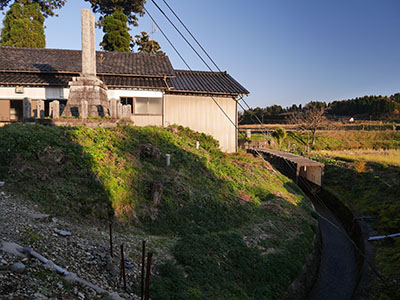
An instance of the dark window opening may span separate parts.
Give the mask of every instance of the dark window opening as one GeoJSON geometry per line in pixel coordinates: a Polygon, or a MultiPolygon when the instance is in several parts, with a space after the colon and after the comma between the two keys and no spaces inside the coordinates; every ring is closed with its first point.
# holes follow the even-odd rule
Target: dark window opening
{"type": "Polygon", "coordinates": [[[135,112],[134,111],[134,107],[133,102],[134,98],[132,97],[120,97],[120,101],[122,105],[131,105],[131,113],[135,112]]]}
{"type": "Polygon", "coordinates": [[[10,103],[10,121],[15,121],[13,122],[22,121],[23,117],[23,101],[21,100],[11,100],[10,103]]]}

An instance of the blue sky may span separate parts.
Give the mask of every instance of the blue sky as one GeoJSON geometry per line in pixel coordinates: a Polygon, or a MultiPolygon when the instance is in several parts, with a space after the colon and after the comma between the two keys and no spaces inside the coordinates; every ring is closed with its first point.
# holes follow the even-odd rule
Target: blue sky
{"type": "MultiPolygon", "coordinates": [[[[167,0],[221,68],[230,74],[252,93],[247,99],[250,105],[263,107],[275,104],[286,106],[317,100],[331,101],[373,94],[389,95],[400,91],[400,20],[399,16],[400,1],[396,0],[253,0],[249,1],[229,0],[167,0]]],[[[48,48],[80,49],[80,9],[91,6],[82,0],[69,0],[64,8],[58,11],[59,16],[46,19],[46,40],[48,48]]],[[[165,20],[153,4],[148,0],[146,6],[150,12],[187,61],[192,69],[208,70],[205,66],[165,20]]],[[[186,68],[161,34],[157,32],[153,35],[170,58],[174,68],[186,68]]],[[[135,35],[142,31],[151,32],[152,24],[147,15],[139,19],[140,27],[132,29],[131,34],[135,35]]],[[[96,30],[97,45],[102,40],[102,31],[96,30]]],[[[165,8],[161,0],[155,1],[165,8]]]]}

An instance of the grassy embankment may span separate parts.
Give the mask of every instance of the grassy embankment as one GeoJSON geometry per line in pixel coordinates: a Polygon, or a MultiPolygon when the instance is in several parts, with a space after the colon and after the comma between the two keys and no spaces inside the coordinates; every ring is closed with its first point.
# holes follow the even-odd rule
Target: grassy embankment
{"type": "MultiPolygon", "coordinates": [[[[372,227],[377,231],[377,235],[391,234],[400,232],[400,150],[362,150],[353,151],[322,151],[315,153],[314,157],[325,163],[324,185],[341,200],[348,205],[355,214],[372,216],[372,227]]],[[[375,262],[378,270],[383,276],[383,281],[376,281],[373,288],[373,299],[400,299],[400,238],[372,242],[376,250],[375,262]]]]}
{"type": "Polygon", "coordinates": [[[42,205],[43,209],[56,215],[66,216],[77,221],[106,222],[111,214],[127,230],[142,234],[158,235],[171,240],[171,252],[173,256],[156,266],[157,276],[152,279],[152,299],[281,299],[289,285],[301,271],[301,267],[312,247],[312,242],[316,227],[309,202],[293,182],[284,177],[278,177],[266,169],[263,161],[243,153],[230,155],[220,152],[216,141],[210,137],[185,128],[123,127],[112,129],[90,129],[83,127],[70,128],[15,124],[0,129],[0,178],[6,180],[8,189],[42,205]],[[151,199],[153,186],[162,186],[162,195],[160,203],[156,203],[151,199]],[[159,158],[156,150],[151,153],[141,146],[146,143],[152,143],[160,152],[159,158]],[[164,156],[171,153],[171,168],[165,168],[164,156]],[[196,140],[200,141],[200,150],[195,147],[196,140]]]}

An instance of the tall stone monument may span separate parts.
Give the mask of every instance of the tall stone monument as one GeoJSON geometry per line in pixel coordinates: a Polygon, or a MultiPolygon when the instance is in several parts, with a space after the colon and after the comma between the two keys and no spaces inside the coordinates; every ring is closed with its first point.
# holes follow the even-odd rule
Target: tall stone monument
{"type": "Polygon", "coordinates": [[[109,108],[109,103],[107,93],[107,88],[101,80],[96,77],[96,61],[95,38],[95,21],[94,16],[89,9],[82,9],[81,13],[82,31],[82,72],[79,77],[73,77],[71,82],[69,82],[70,90],[67,104],[63,112],[62,116],[79,116],[83,117],[90,116],[100,116],[102,117],[110,115],[109,108]],[[82,113],[83,101],[87,101],[87,112],[82,113]]]}

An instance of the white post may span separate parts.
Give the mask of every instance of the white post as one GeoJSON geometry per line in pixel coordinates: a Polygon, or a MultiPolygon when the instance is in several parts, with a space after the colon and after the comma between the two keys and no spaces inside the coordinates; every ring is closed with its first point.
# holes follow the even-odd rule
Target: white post
{"type": "Polygon", "coordinates": [[[169,167],[170,165],[170,161],[171,155],[170,154],[166,154],[166,167],[169,167]]]}
{"type": "Polygon", "coordinates": [[[251,129],[246,129],[246,138],[251,139],[251,133],[252,135],[251,130],[251,129]]]}

